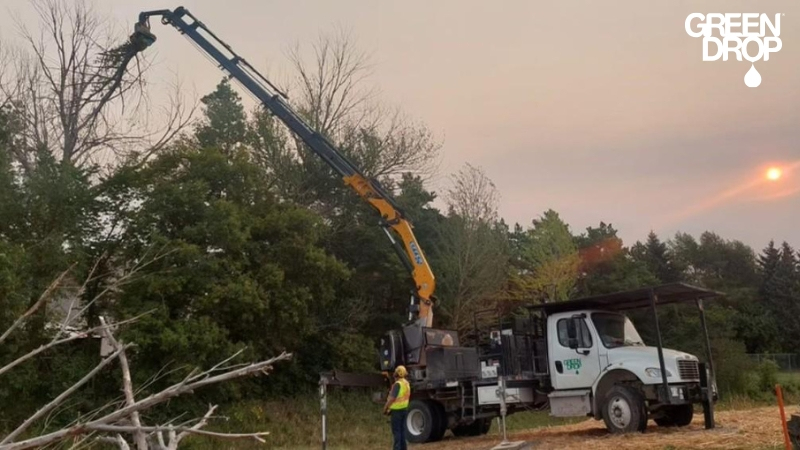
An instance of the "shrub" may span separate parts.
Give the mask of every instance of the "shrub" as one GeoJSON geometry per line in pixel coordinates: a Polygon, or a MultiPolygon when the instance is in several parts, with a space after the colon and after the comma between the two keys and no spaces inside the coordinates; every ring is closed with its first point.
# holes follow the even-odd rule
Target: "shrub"
{"type": "Polygon", "coordinates": [[[759,364],[757,369],[758,377],[758,387],[761,392],[769,392],[773,391],[776,384],[778,384],[778,375],[779,367],[777,363],[771,360],[765,360],[759,364]]]}

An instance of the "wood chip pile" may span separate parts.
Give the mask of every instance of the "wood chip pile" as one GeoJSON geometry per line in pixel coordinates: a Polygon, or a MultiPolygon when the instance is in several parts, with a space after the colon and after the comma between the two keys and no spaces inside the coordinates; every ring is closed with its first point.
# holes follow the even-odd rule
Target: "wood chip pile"
{"type": "MultiPolygon", "coordinates": [[[[509,435],[509,441],[525,440],[534,444],[533,449],[581,449],[610,450],[633,449],[715,449],[722,450],[783,448],[784,442],[780,414],[777,406],[744,410],[720,411],[716,413],[717,428],[713,430],[704,430],[702,413],[696,413],[693,423],[687,427],[676,429],[658,427],[651,421],[646,433],[626,435],[609,435],[602,421],[589,420],[576,424],[517,432],[509,435]]],[[[424,450],[488,450],[498,443],[500,439],[497,434],[497,428],[494,424],[489,435],[485,437],[459,440],[447,439],[436,444],[423,446],[424,450]]],[[[797,407],[789,407],[786,412],[787,416],[800,413],[797,407]]]]}

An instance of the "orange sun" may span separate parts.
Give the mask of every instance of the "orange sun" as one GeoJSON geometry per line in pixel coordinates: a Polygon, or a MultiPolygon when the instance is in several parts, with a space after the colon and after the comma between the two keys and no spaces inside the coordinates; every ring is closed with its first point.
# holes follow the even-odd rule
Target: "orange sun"
{"type": "Polygon", "coordinates": [[[782,174],[782,170],[776,167],[771,167],[773,168],[768,169],[766,173],[766,177],[770,180],[775,181],[781,178],[782,174]]]}

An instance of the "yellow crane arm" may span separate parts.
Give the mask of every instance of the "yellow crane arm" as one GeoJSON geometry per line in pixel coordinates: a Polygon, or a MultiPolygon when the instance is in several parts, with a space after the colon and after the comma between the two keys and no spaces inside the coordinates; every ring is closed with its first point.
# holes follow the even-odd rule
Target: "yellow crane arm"
{"type": "MultiPolygon", "coordinates": [[[[433,318],[433,296],[435,289],[435,277],[432,270],[415,237],[411,224],[394,205],[381,194],[368,179],[358,173],[344,178],[345,183],[352,188],[364,199],[379,212],[385,223],[385,229],[389,228],[399,236],[402,250],[405,254],[402,259],[410,271],[416,286],[416,303],[412,299],[411,316],[416,315],[416,319],[421,322],[422,326],[431,327],[433,318]]],[[[390,231],[386,230],[389,237],[397,248],[397,241],[390,231]]]]}

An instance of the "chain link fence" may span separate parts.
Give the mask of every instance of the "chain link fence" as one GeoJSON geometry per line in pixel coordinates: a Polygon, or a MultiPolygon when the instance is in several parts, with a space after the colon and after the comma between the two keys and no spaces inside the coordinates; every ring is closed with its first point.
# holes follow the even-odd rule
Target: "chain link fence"
{"type": "Polygon", "coordinates": [[[771,360],[776,363],[781,371],[800,371],[800,355],[796,354],[776,354],[747,354],[754,362],[759,363],[766,360],[771,360]]]}

